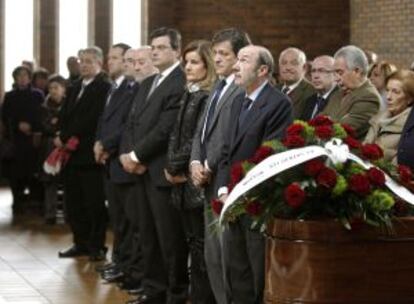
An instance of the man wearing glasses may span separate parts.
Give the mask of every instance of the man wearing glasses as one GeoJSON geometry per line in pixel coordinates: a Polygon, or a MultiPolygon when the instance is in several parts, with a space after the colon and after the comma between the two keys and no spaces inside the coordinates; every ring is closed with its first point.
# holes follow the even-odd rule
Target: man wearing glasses
{"type": "Polygon", "coordinates": [[[312,119],[323,111],[327,104],[332,102],[338,105],[342,96],[335,81],[334,74],[334,58],[330,56],[325,55],[316,57],[312,63],[311,72],[311,78],[312,84],[316,91],[316,93],[307,99],[304,106],[304,109],[300,118],[301,119],[306,121],[312,119]]]}

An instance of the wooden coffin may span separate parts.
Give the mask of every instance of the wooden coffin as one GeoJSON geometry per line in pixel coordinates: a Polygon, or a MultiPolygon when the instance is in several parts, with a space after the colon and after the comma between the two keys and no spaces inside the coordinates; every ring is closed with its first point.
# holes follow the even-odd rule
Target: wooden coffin
{"type": "Polygon", "coordinates": [[[393,234],[365,225],[354,231],[348,231],[337,221],[331,220],[309,221],[288,220],[278,219],[268,226],[268,235],[266,253],[266,272],[265,303],[402,303],[414,303],[414,218],[402,218],[395,222],[393,234]]]}

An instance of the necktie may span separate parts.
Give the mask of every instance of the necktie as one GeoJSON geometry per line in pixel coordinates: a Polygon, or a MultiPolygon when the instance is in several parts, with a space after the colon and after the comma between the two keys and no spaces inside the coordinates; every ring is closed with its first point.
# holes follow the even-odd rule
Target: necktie
{"type": "Polygon", "coordinates": [[[221,93],[226,84],[226,80],[224,79],[220,81],[220,83],[218,85],[213,98],[210,104],[207,115],[204,128],[202,129],[204,130],[203,135],[202,141],[204,141],[204,136],[207,131],[211,125],[212,119],[214,116],[215,110],[218,102],[220,98],[221,93]]]}
{"type": "Polygon", "coordinates": [[[288,95],[288,94],[290,90],[291,89],[287,86],[286,86],[282,89],[282,93],[286,95],[288,95]]]}
{"type": "Polygon", "coordinates": [[[117,88],[117,84],[115,83],[113,83],[108,93],[107,99],[106,102],[106,106],[108,106],[109,105],[113,94],[116,90],[117,88]]]}
{"type": "Polygon", "coordinates": [[[248,97],[247,96],[243,102],[239,117],[239,122],[238,120],[239,128],[240,128],[245,120],[248,114],[251,103],[252,105],[252,100],[248,97]]]}
{"type": "Polygon", "coordinates": [[[158,83],[160,79],[162,76],[162,74],[157,74],[154,78],[152,85],[146,99],[148,100],[149,98],[152,94],[158,85],[158,83]]]}
{"type": "Polygon", "coordinates": [[[211,124],[212,120],[213,119],[216,107],[219,100],[224,87],[226,86],[226,80],[224,79],[219,82],[219,83],[216,89],[212,100],[211,100],[205,121],[202,134],[201,141],[201,160],[203,161],[206,159],[207,155],[205,139],[205,135],[207,132],[211,124]]]}
{"type": "Polygon", "coordinates": [[[313,118],[319,114],[322,110],[324,106],[325,100],[323,97],[318,95],[317,98],[316,102],[311,118],[313,118]]]}
{"type": "Polygon", "coordinates": [[[82,82],[81,84],[81,88],[76,99],[76,103],[79,102],[79,101],[83,94],[86,87],[86,84],[82,82]]]}

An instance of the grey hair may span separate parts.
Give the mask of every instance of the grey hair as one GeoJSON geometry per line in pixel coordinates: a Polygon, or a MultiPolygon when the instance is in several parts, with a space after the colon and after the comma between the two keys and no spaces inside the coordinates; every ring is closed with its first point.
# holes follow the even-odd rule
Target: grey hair
{"type": "Polygon", "coordinates": [[[294,52],[297,54],[300,64],[304,65],[305,64],[307,60],[306,55],[303,51],[297,48],[293,47],[288,47],[290,48],[287,48],[280,53],[279,60],[288,52],[294,52]]]}
{"type": "Polygon", "coordinates": [[[87,54],[91,54],[95,56],[98,61],[103,62],[104,58],[103,52],[102,49],[96,46],[91,46],[93,47],[87,47],[89,48],[82,49],[79,51],[79,55],[87,53],[87,54]]]}
{"type": "Polygon", "coordinates": [[[334,57],[335,59],[342,58],[344,59],[348,69],[353,70],[357,68],[361,70],[363,75],[366,76],[368,73],[369,66],[368,64],[368,60],[365,54],[361,49],[356,46],[352,45],[348,45],[339,49],[335,54],[334,57]]]}
{"type": "Polygon", "coordinates": [[[274,66],[275,66],[273,57],[270,51],[266,48],[261,46],[257,46],[258,48],[258,66],[263,65],[267,66],[268,70],[268,74],[270,78],[271,77],[274,71],[274,66]]]}

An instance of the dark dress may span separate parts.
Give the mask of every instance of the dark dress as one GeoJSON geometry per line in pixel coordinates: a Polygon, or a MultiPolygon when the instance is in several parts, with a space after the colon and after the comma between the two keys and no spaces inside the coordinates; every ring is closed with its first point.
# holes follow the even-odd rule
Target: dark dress
{"type": "MultiPolygon", "coordinates": [[[[205,200],[204,193],[193,185],[189,176],[188,181],[184,183],[175,185],[172,188],[171,194],[172,198],[171,202],[176,208],[180,210],[181,218],[191,256],[191,301],[194,303],[215,303],[214,296],[211,289],[204,259],[204,217],[203,213],[205,200]]],[[[192,92],[187,90],[181,98],[181,105],[176,124],[170,138],[168,156],[167,171],[172,175],[183,175],[188,176],[188,170],[192,147],[192,143],[195,131],[204,110],[208,96],[208,92],[203,90],[192,92]]]]}
{"type": "Polygon", "coordinates": [[[13,208],[18,208],[25,198],[24,192],[25,188],[29,188],[30,194],[30,199],[40,199],[39,186],[35,177],[39,168],[38,163],[39,149],[34,143],[34,133],[39,133],[41,130],[41,105],[44,99],[43,93],[30,87],[23,89],[16,88],[6,93],[4,98],[2,110],[2,121],[4,128],[4,137],[12,143],[13,147],[13,155],[2,159],[3,176],[9,179],[13,197],[13,208]],[[26,122],[31,126],[32,132],[29,136],[19,130],[19,123],[26,122]]]}

